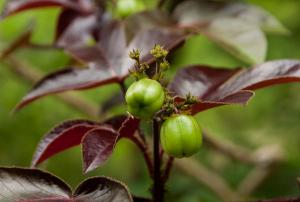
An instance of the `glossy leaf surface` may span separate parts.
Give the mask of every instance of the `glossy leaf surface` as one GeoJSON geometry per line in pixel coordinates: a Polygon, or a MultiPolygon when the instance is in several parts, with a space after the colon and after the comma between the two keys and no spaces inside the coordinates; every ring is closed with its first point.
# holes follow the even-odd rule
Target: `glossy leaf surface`
{"type": "Polygon", "coordinates": [[[300,82],[300,61],[294,60],[279,60],[267,62],[247,69],[237,69],[233,70],[225,69],[215,69],[205,66],[193,66],[179,70],[174,79],[169,85],[169,89],[177,94],[178,96],[183,97],[189,93],[199,98],[199,103],[194,105],[192,111],[194,114],[203,110],[214,107],[226,104],[246,104],[254,94],[252,91],[253,90],[282,83],[295,82],[300,82]]]}
{"type": "Polygon", "coordinates": [[[82,120],[73,120],[71,121],[67,121],[57,126],[49,132],[43,137],[38,145],[32,160],[32,166],[35,166],[43,162],[43,161],[60,152],[80,144],[84,135],[90,130],[100,126],[98,123],[90,121],[82,120]]]}
{"type": "Polygon", "coordinates": [[[132,200],[127,188],[123,183],[109,178],[101,177],[91,178],[81,183],[73,195],[71,190],[67,184],[55,176],[43,171],[35,169],[15,168],[8,168],[0,167],[0,184],[1,182],[0,197],[0,201],[11,201],[26,202],[30,201],[45,202],[53,201],[60,202],[87,202],[91,201],[100,202],[131,202],[132,200]]]}
{"type": "Polygon", "coordinates": [[[86,133],[82,141],[83,163],[84,161],[84,172],[88,172],[102,165],[108,158],[112,153],[117,142],[119,136],[118,132],[110,128],[106,127],[100,127],[89,131],[86,133]]]}

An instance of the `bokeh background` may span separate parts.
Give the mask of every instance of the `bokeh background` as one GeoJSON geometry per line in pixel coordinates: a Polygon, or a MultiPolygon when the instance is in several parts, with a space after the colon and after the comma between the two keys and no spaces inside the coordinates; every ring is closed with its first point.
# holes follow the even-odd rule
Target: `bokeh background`
{"type": "MultiPolygon", "coordinates": [[[[253,150],[265,145],[279,145],[283,148],[284,160],[258,188],[252,195],[253,198],[268,198],[282,196],[299,196],[300,192],[296,180],[300,173],[300,85],[296,83],[283,85],[257,91],[255,97],[246,107],[236,106],[226,106],[200,113],[196,116],[200,124],[220,140],[225,140],[253,150]]],[[[5,61],[0,61],[0,166],[29,166],[32,155],[38,142],[43,135],[57,124],[64,120],[89,117],[63,103],[52,96],[41,99],[15,114],[11,115],[12,109],[32,86],[13,73],[5,61]]],[[[52,158],[41,165],[41,169],[46,169],[60,177],[74,187],[82,180],[90,176],[99,175],[111,176],[127,183],[134,194],[144,196],[149,196],[148,192],[151,182],[146,172],[145,165],[141,156],[134,145],[128,141],[122,140],[118,145],[113,155],[104,166],[86,175],[82,175],[82,168],[80,147],[73,148],[52,158]]],[[[283,36],[268,35],[268,51],[267,60],[287,58],[300,59],[300,0],[249,0],[248,2],[263,7],[275,16],[291,31],[291,35],[283,36]]],[[[37,24],[31,41],[42,44],[50,44],[54,37],[55,20],[59,9],[50,9],[36,10],[16,15],[0,22],[0,51],[17,37],[32,19],[37,24]]],[[[248,65],[236,59],[202,36],[191,37],[184,46],[172,56],[172,71],[185,65],[199,63],[222,67],[231,68],[248,65]]],[[[181,202],[216,202],[221,200],[212,191],[202,184],[174,168],[171,174],[171,178],[168,184],[168,201],[181,202]]],[[[239,183],[253,167],[225,157],[218,153],[211,151],[204,145],[195,158],[213,170],[217,170],[233,189],[237,188],[239,183]]],[[[54,50],[28,49],[20,49],[14,54],[17,58],[46,73],[56,70],[68,64],[69,59],[62,51],[54,50]]],[[[115,84],[101,88],[80,92],[79,95],[88,99],[92,102],[99,105],[109,99],[119,88],[115,84]]],[[[0,0],[0,9],[4,4],[4,0],[0,0]]]]}

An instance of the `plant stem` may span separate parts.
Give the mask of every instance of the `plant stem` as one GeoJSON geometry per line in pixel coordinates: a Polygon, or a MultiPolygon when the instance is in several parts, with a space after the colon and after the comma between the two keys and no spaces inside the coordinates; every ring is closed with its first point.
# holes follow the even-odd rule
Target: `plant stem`
{"type": "Polygon", "coordinates": [[[163,178],[163,183],[165,183],[168,179],[173,165],[174,159],[174,157],[169,156],[166,166],[163,178]]]}
{"type": "Polygon", "coordinates": [[[159,139],[159,123],[157,120],[153,119],[153,146],[154,164],[154,177],[153,194],[153,198],[154,202],[163,202],[164,188],[162,181],[161,174],[161,160],[160,156],[159,139]]]}
{"type": "Polygon", "coordinates": [[[151,158],[149,154],[148,147],[148,145],[139,137],[142,135],[138,135],[140,136],[138,137],[135,136],[131,138],[138,147],[142,153],[144,157],[144,159],[146,163],[147,168],[150,176],[153,178],[153,163],[151,158]]]}

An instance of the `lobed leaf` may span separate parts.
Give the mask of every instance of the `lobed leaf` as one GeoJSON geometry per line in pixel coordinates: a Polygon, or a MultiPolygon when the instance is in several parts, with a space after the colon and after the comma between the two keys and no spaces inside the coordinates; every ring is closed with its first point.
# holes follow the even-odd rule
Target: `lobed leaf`
{"type": "Polygon", "coordinates": [[[0,182],[1,186],[0,193],[0,201],[11,201],[26,202],[30,201],[43,202],[55,201],[60,202],[73,202],[77,201],[84,202],[94,201],[95,202],[131,202],[133,201],[127,187],[122,183],[113,179],[104,177],[97,177],[88,179],[80,184],[73,194],[68,185],[57,177],[43,171],[35,169],[17,168],[8,168],[0,167],[0,182]]]}
{"type": "Polygon", "coordinates": [[[137,33],[130,43],[127,43],[125,29],[124,25],[119,22],[113,22],[106,25],[101,32],[100,39],[101,43],[92,47],[80,48],[74,48],[67,50],[71,55],[81,61],[88,64],[88,68],[69,68],[55,72],[41,79],[25,97],[21,101],[16,108],[16,110],[20,109],[31,102],[46,95],[71,90],[75,90],[91,88],[111,83],[117,83],[123,81],[128,75],[129,71],[133,66],[135,62],[128,57],[128,52],[134,49],[141,49],[141,58],[143,62],[151,63],[155,61],[148,52],[156,44],[160,44],[165,47],[165,49],[170,50],[175,48],[184,41],[185,37],[184,33],[178,33],[156,30],[144,30],[137,33]]]}
{"type": "Polygon", "coordinates": [[[192,112],[194,114],[201,111],[221,105],[234,104],[246,104],[254,94],[253,90],[257,89],[282,83],[295,82],[300,82],[300,61],[296,60],[275,60],[277,61],[272,61],[261,64],[248,69],[237,69],[233,70],[225,69],[213,69],[209,67],[200,65],[188,67],[178,71],[175,77],[168,87],[171,92],[173,92],[180,97],[183,97],[189,93],[199,98],[199,102],[197,104],[193,105],[192,112]]]}

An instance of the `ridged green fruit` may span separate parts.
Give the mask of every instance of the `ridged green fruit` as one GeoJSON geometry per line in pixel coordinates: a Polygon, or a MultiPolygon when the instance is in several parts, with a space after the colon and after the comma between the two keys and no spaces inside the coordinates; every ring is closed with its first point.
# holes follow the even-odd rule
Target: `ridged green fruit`
{"type": "Polygon", "coordinates": [[[128,89],[125,96],[125,99],[128,106],[128,111],[133,115],[138,118],[147,119],[152,118],[155,113],[161,108],[164,102],[165,96],[164,90],[163,89],[160,83],[155,80],[145,78],[133,83],[128,89]]]}
{"type": "Polygon", "coordinates": [[[160,134],[160,138],[162,146],[165,152],[170,155],[177,158],[188,157],[198,152],[200,147],[202,144],[202,133],[201,129],[199,125],[193,116],[187,115],[176,115],[171,117],[164,122],[161,127],[160,134]]]}

